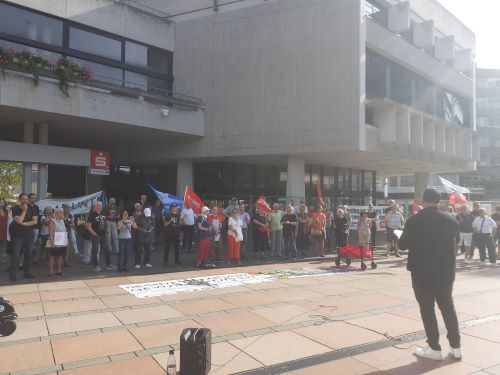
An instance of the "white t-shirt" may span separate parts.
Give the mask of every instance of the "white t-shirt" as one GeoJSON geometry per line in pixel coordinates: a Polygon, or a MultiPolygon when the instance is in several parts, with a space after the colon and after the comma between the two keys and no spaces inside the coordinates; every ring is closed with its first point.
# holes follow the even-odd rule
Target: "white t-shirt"
{"type": "Polygon", "coordinates": [[[132,221],[129,219],[123,221],[123,224],[120,230],[119,229],[119,233],[118,237],[122,239],[128,239],[132,238],[131,232],[132,228],[132,221]]]}
{"type": "Polygon", "coordinates": [[[242,233],[241,229],[242,227],[242,223],[240,218],[239,216],[236,220],[232,217],[230,217],[228,221],[228,227],[234,229],[232,230],[228,230],[228,235],[230,235],[240,240],[238,237],[242,238],[242,233]],[[233,230],[237,232],[233,232],[233,231],[233,230]]]}
{"type": "Polygon", "coordinates": [[[195,216],[193,211],[192,208],[183,208],[181,212],[180,217],[183,222],[184,225],[194,225],[195,223],[195,216]]]}
{"type": "Polygon", "coordinates": [[[479,233],[492,234],[493,230],[493,229],[497,228],[497,226],[495,222],[491,217],[487,216],[486,215],[483,219],[479,216],[474,219],[473,224],[473,228],[479,232],[479,233]],[[483,222],[484,219],[484,224],[483,222]]]}

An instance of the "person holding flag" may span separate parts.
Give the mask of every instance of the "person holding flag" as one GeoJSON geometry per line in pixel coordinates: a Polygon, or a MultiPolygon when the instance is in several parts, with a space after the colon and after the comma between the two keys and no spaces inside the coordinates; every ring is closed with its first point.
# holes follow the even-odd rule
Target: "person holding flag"
{"type": "MultiPolygon", "coordinates": [[[[188,251],[188,253],[192,253],[192,249],[194,232],[195,221],[195,217],[202,214],[202,209],[205,208],[203,201],[199,197],[188,185],[186,188],[183,203],[184,207],[181,212],[180,216],[182,225],[183,239],[183,249],[188,251]]],[[[207,213],[208,216],[208,210],[207,213]]]]}

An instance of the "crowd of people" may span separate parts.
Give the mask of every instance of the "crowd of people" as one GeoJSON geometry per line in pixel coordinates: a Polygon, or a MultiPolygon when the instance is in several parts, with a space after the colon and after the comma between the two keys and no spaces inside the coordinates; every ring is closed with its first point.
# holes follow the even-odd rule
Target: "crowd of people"
{"type": "MultiPolygon", "coordinates": [[[[163,252],[163,265],[168,266],[172,250],[174,265],[181,265],[181,246],[185,253],[193,253],[194,245],[196,250],[196,266],[208,267],[218,262],[238,265],[246,258],[262,259],[266,256],[294,261],[300,256],[324,257],[326,252],[354,242],[362,246],[375,246],[376,233],[381,223],[381,219],[370,203],[360,214],[355,228],[347,206],[331,207],[327,204],[306,205],[305,199],[297,205],[291,200],[287,204],[275,203],[268,210],[256,205],[249,207],[242,201],[234,197],[226,207],[216,202],[203,207],[197,216],[188,203],[183,208],[173,205],[166,211],[159,199],[151,206],[144,194],[130,211],[118,205],[115,198],[111,198],[104,208],[102,202],[97,202],[78,226],[69,206],[38,208],[36,194],[21,194],[17,205],[9,212],[5,200],[0,200],[0,261],[6,262],[6,254],[10,255],[9,273],[11,281],[16,281],[18,268],[22,267],[25,278],[32,278],[31,266],[47,259],[49,277],[64,275],[64,269],[74,257],[82,257],[84,262],[93,266],[95,272],[101,272],[100,259],[102,254],[106,269],[127,272],[129,264],[136,269],[153,267],[151,260],[152,248],[163,252]],[[115,265],[111,260],[117,254],[115,265]]],[[[463,254],[467,263],[473,258],[475,247],[479,249],[481,265],[490,264],[496,264],[497,255],[496,244],[499,240],[500,206],[490,218],[476,201],[471,212],[465,204],[455,213],[453,207],[440,206],[441,210],[450,215],[459,223],[460,233],[458,252],[463,254]]],[[[405,227],[405,218],[395,201],[390,201],[383,218],[387,240],[386,257],[394,252],[396,257],[401,257],[398,246],[398,232],[405,227]]],[[[422,208],[416,207],[415,214],[422,208]]]]}

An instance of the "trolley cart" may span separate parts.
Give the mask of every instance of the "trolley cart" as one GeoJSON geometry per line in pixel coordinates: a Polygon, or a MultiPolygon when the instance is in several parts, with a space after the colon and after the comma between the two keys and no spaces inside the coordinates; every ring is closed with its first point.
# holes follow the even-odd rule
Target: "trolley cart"
{"type": "Polygon", "coordinates": [[[342,258],[344,258],[346,265],[350,265],[352,259],[360,259],[361,264],[361,268],[364,272],[368,267],[364,261],[366,259],[371,259],[371,269],[377,269],[377,264],[374,260],[374,254],[373,250],[370,246],[364,245],[356,245],[348,244],[347,246],[338,246],[338,257],[335,261],[335,265],[338,267],[340,266],[342,258]]]}

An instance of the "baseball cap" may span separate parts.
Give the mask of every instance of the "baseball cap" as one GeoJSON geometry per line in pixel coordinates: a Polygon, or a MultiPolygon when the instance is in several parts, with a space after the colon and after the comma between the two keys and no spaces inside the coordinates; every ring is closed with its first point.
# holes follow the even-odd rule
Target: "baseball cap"
{"type": "Polygon", "coordinates": [[[203,212],[207,212],[210,211],[208,207],[207,206],[203,206],[201,210],[202,214],[203,212]]]}

